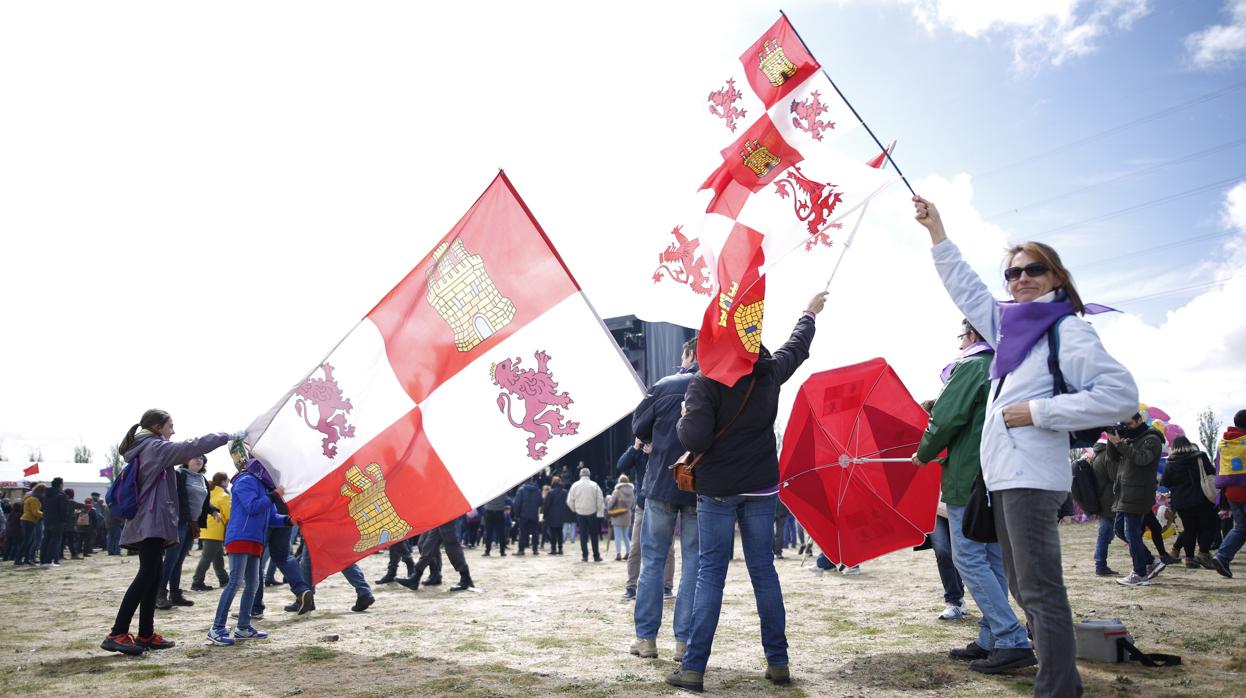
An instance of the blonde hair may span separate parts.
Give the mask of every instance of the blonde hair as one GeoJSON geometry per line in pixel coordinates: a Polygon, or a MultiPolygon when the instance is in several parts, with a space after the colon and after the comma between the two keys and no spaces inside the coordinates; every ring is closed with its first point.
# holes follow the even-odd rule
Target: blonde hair
{"type": "Polygon", "coordinates": [[[627,475],[620,475],[618,482],[622,484],[630,483],[630,480],[627,475]]]}
{"type": "Polygon", "coordinates": [[[1014,257],[1023,252],[1048,266],[1055,279],[1055,287],[1063,289],[1068,299],[1072,303],[1074,312],[1078,314],[1084,314],[1085,308],[1075,288],[1071,274],[1063,264],[1057,252],[1050,246],[1040,242],[1028,241],[1010,247],[1004,259],[1004,267],[1010,266],[1014,257]]]}

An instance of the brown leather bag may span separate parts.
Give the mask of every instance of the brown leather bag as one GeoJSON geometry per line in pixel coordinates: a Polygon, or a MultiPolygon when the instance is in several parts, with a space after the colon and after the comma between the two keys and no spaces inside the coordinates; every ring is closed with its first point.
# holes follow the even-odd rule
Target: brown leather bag
{"type": "MultiPolygon", "coordinates": [[[[695,454],[690,451],[685,451],[676,462],[667,468],[673,471],[677,487],[681,492],[696,493],[695,478],[695,469],[705,452],[695,454]]],[[[744,398],[736,413],[728,423],[714,435],[714,441],[720,439],[742,413],[750,397],[756,382],[756,377],[752,377],[744,398]]]]}

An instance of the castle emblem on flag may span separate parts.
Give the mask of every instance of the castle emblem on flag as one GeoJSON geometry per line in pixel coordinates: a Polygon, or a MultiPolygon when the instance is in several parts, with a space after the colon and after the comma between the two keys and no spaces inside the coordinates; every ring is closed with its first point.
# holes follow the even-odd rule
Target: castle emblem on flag
{"type": "Polygon", "coordinates": [[[323,434],[322,451],[325,456],[331,458],[335,457],[337,452],[337,442],[342,438],[350,438],[355,436],[355,426],[347,423],[347,415],[353,408],[350,400],[344,398],[343,393],[333,376],[333,366],[325,362],[318,367],[323,374],[320,378],[308,377],[295,391],[297,398],[294,403],[295,412],[303,418],[307,426],[323,434]],[[311,412],[310,404],[315,406],[318,411],[318,421],[313,424],[308,418],[311,412]]]}
{"type": "Polygon", "coordinates": [[[568,408],[573,401],[567,392],[559,393],[548,364],[551,357],[543,351],[537,351],[534,356],[537,362],[536,369],[519,369],[521,358],[510,359],[491,365],[490,374],[492,381],[504,390],[497,396],[497,405],[513,427],[529,432],[532,436],[527,440],[528,456],[534,460],[539,460],[547,454],[546,444],[553,435],[575,435],[578,431],[579,423],[574,421],[564,421],[564,416],[558,408],[568,408]],[[511,410],[511,395],[523,401],[525,411],[522,421],[514,421],[511,410]]]}
{"type": "Polygon", "coordinates": [[[813,91],[808,99],[802,101],[792,100],[789,111],[796,116],[791,117],[793,126],[799,129],[810,133],[813,139],[819,141],[823,140],[823,132],[834,129],[835,123],[829,121],[825,122],[818,120],[819,116],[828,110],[828,106],[821,102],[819,91],[813,91]]]}
{"type": "Polygon", "coordinates": [[[744,141],[744,149],[740,154],[746,167],[753,171],[759,179],[764,177],[780,163],[780,159],[765,146],[760,144],[757,139],[744,141]]]}
{"type": "Polygon", "coordinates": [[[392,541],[402,540],[411,530],[411,526],[399,517],[385,491],[386,483],[381,467],[374,461],[362,471],[353,464],[345,473],[348,484],[342,484],[341,495],[349,499],[348,510],[359,531],[360,539],[353,547],[354,552],[363,552],[392,541]]]}
{"type": "Polygon", "coordinates": [[[782,47],[777,40],[772,39],[763,42],[763,47],[759,55],[759,67],[772,86],[777,87],[782,85],[789,79],[795,76],[797,68],[786,56],[782,47]]]}
{"type": "Polygon", "coordinates": [[[805,222],[810,238],[804,243],[807,252],[820,244],[831,248],[832,242],[826,231],[831,228],[843,228],[841,223],[826,224],[835,208],[842,200],[842,195],[835,191],[835,184],[817,182],[805,177],[799,166],[793,166],[774,182],[777,194],[782,198],[792,197],[793,208],[798,220],[805,222]]]}
{"type": "Polygon", "coordinates": [[[460,352],[470,351],[490,336],[504,328],[513,320],[516,310],[514,304],[500,293],[486,271],[482,256],[468,253],[461,239],[456,238],[452,244],[443,242],[431,254],[434,264],[427,272],[428,289],[427,300],[449,325],[454,333],[456,349],[460,352]]]}
{"type": "Polygon", "coordinates": [[[746,110],[740,109],[733,105],[742,97],[742,92],[736,89],[734,85],[734,79],[728,79],[724,87],[709,94],[708,100],[710,113],[724,120],[730,131],[734,132],[737,127],[736,119],[743,119],[746,115],[746,110]]]}
{"type": "Polygon", "coordinates": [[[760,300],[754,303],[742,306],[736,309],[734,316],[737,333],[746,351],[753,354],[759,353],[761,342],[764,307],[764,300],[760,300]]]}
{"type": "Polygon", "coordinates": [[[677,226],[671,231],[676,241],[668,246],[665,251],[659,253],[659,264],[653,275],[654,284],[658,283],[664,278],[663,273],[677,283],[687,285],[695,294],[709,296],[711,291],[707,267],[704,257],[695,253],[701,242],[697,239],[689,239],[681,233],[682,226],[677,226]]]}
{"type": "Polygon", "coordinates": [[[720,293],[718,305],[720,309],[719,326],[726,327],[728,315],[734,302],[734,298],[738,290],[739,286],[738,282],[732,282],[728,291],[724,293],[720,293]]]}

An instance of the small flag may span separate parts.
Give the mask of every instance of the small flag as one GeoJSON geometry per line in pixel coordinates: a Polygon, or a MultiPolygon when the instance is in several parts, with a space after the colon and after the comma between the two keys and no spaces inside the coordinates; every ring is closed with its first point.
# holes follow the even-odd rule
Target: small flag
{"type": "Polygon", "coordinates": [[[113,470],[112,466],[106,466],[100,469],[99,473],[100,477],[110,478],[111,479],[113,475],[113,470]]]}
{"type": "Polygon", "coordinates": [[[30,476],[35,475],[39,473],[39,463],[35,463],[30,466],[24,469],[23,472],[24,476],[30,476]]]}

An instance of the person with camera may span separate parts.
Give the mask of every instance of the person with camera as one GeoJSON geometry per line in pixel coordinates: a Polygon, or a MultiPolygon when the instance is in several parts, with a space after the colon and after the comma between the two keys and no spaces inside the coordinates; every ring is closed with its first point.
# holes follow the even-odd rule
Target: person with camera
{"type": "Polygon", "coordinates": [[[1086,308],[1057,252],[1044,243],[1028,242],[1011,247],[1005,256],[1003,280],[1011,302],[999,302],[946,235],[941,216],[933,203],[914,195],[915,218],[931,235],[933,264],[955,305],[996,351],[989,374],[991,385],[982,435],[981,466],[1010,589],[1026,614],[1040,661],[1033,694],[1037,696],[1079,696],[1084,692],[1077,666],[1072,614],[1063,577],[1058,514],[1073,485],[1068,456],[1070,433],[1114,423],[1138,410],[1138,390],[1132,375],[1105,350],[1091,324],[1077,316],[1102,309],[1086,308]],[[1059,366],[1065,390],[1057,394],[1052,368],[1059,366]]]}
{"type": "Polygon", "coordinates": [[[1117,580],[1119,584],[1126,586],[1145,586],[1166,567],[1165,561],[1154,557],[1143,541],[1144,518],[1151,513],[1155,500],[1159,460],[1163,449],[1164,437],[1144,421],[1138,412],[1132,417],[1108,434],[1108,451],[1120,461],[1118,475],[1113,490],[1115,498],[1113,509],[1122,525],[1126,542],[1129,547],[1133,567],[1131,574],[1117,580]]]}

